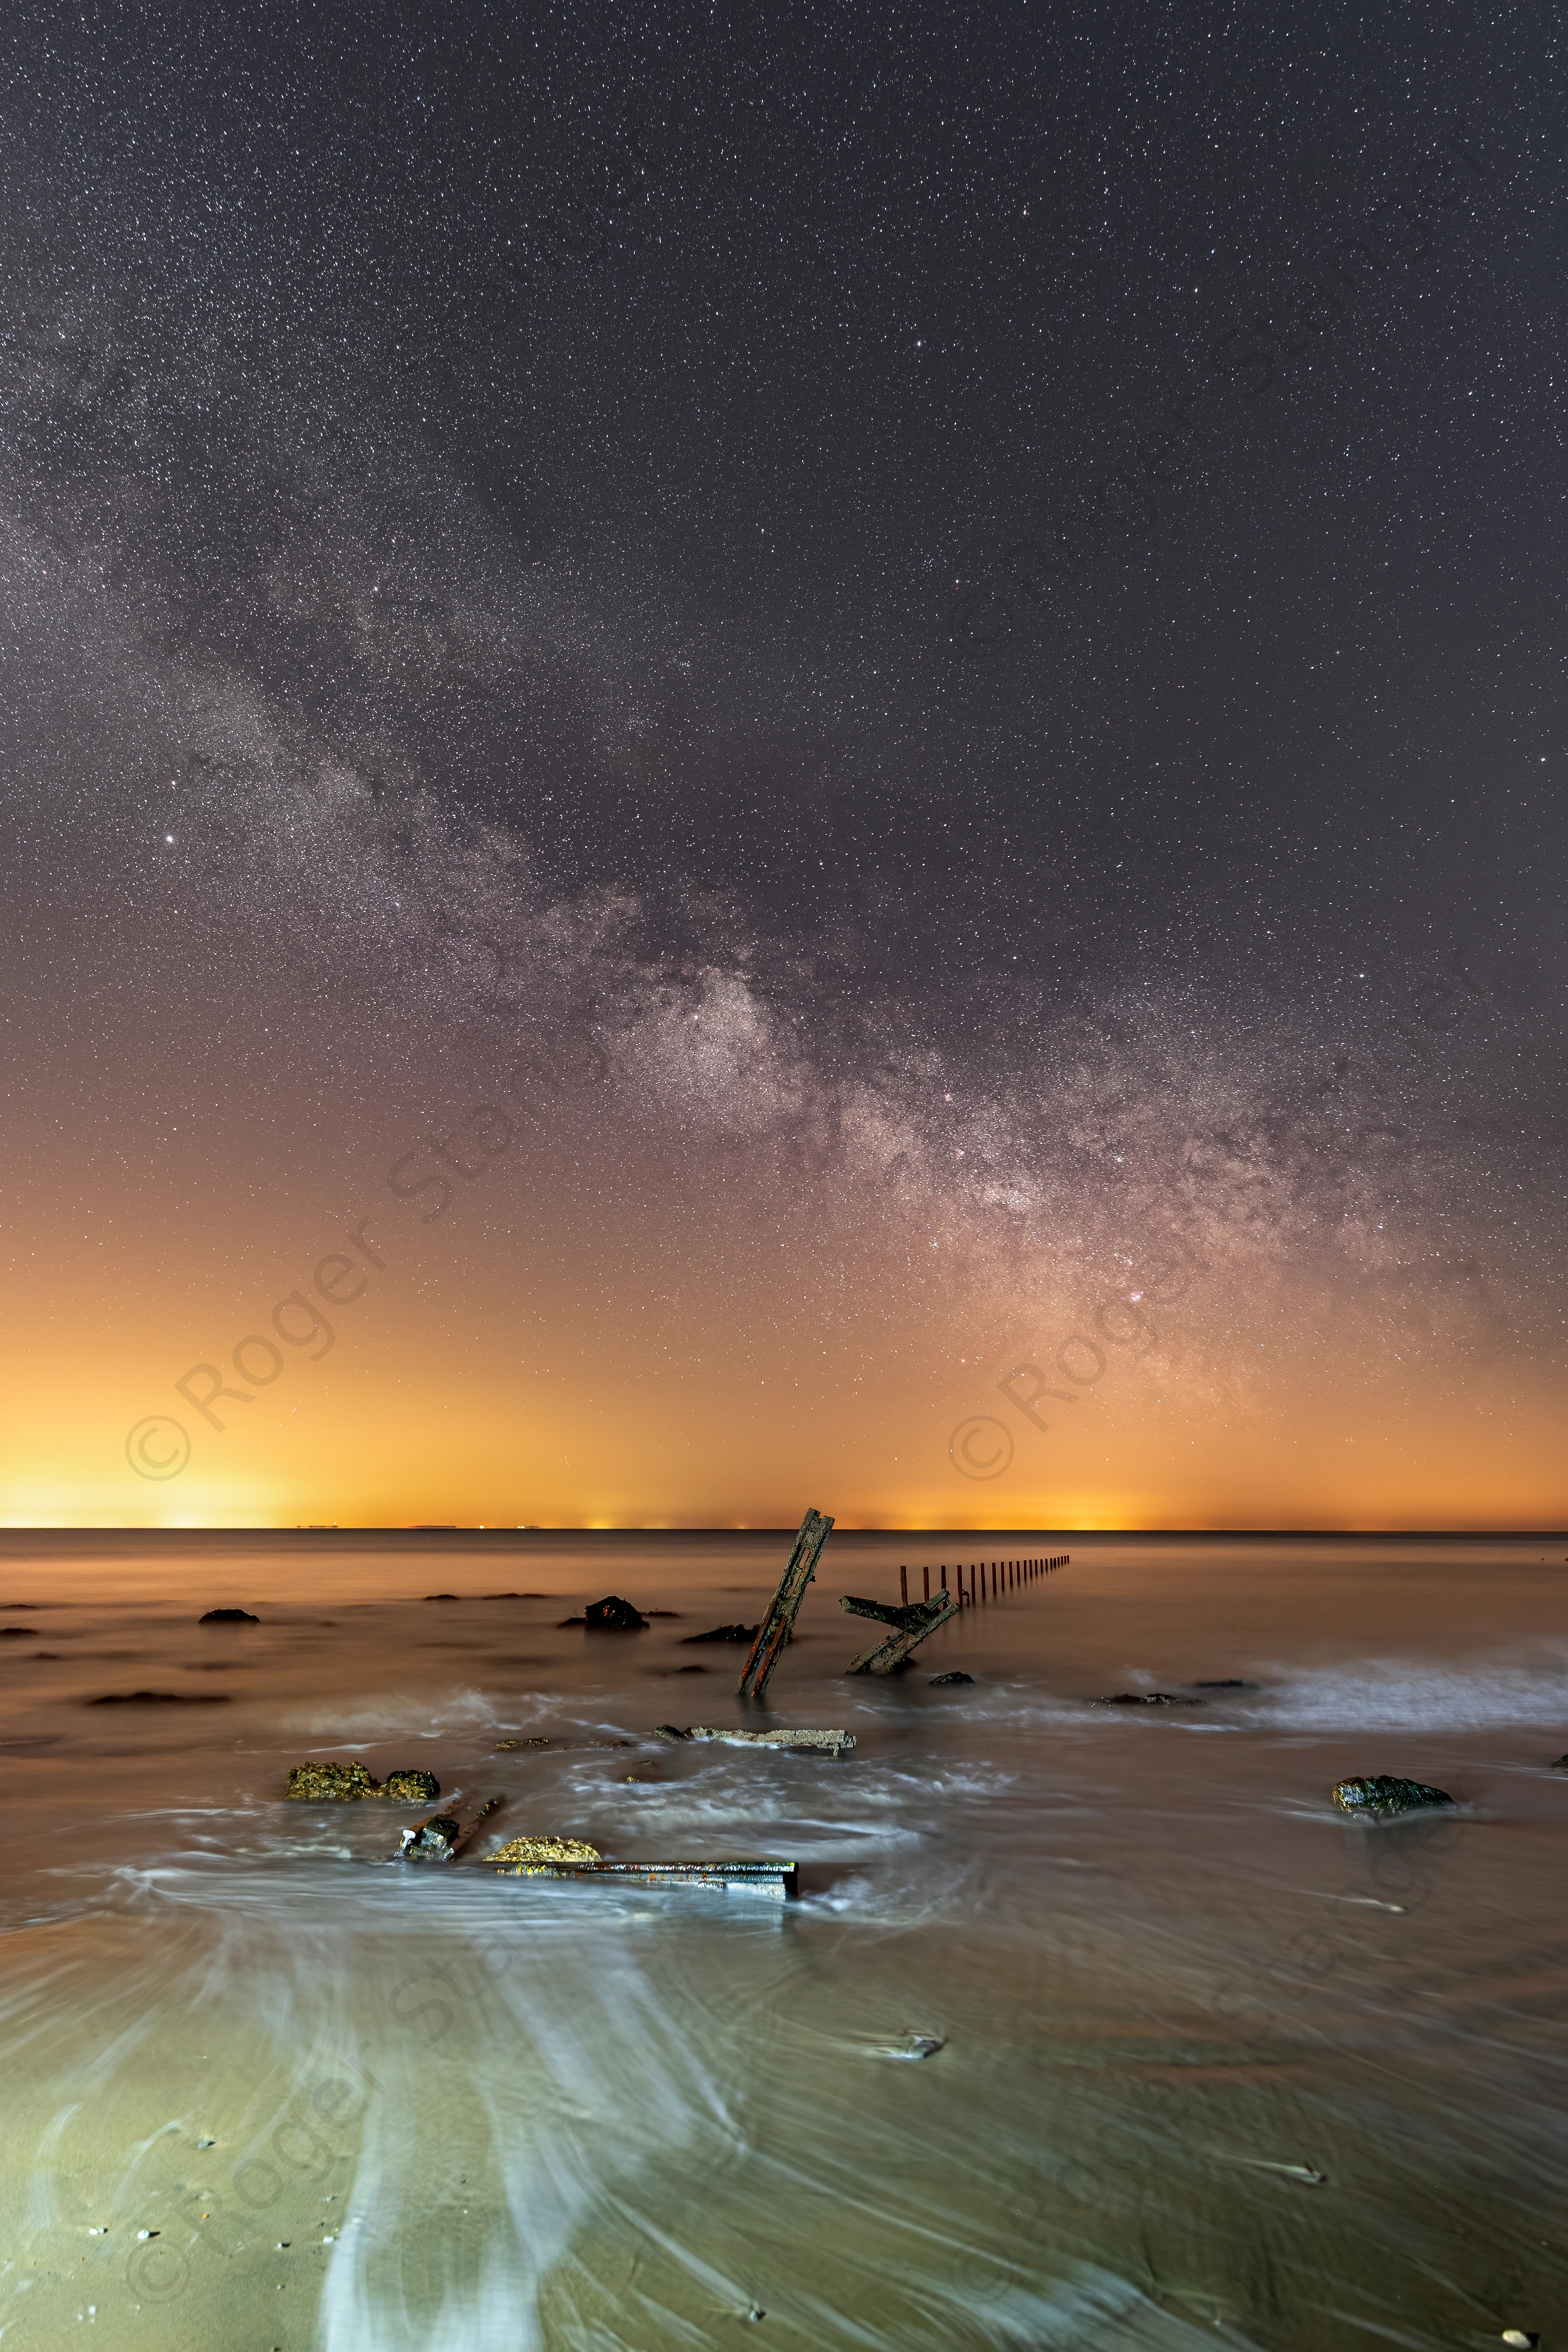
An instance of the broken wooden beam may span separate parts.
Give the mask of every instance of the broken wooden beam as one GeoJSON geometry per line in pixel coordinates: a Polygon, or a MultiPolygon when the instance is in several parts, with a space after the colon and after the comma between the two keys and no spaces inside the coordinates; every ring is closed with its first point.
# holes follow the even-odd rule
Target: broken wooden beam
{"type": "Polygon", "coordinates": [[[809,1507],[799,1529],[792,1554],[769,1609],[761,1624],[738,1685],[739,1696],[760,1700],[790,1634],[807,1586],[813,1580],[816,1562],[835,1520],[809,1507]]]}
{"type": "Polygon", "coordinates": [[[570,1881],[600,1881],[636,1885],[680,1885],[780,1900],[798,1898],[798,1865],[782,1861],[706,1862],[598,1861],[588,1863],[541,1863],[500,1874],[570,1881]]]}
{"type": "Polygon", "coordinates": [[[933,1599],[900,1607],[850,1595],[841,1596],[840,1605],[847,1612],[873,1619],[893,1628],[887,1638],[853,1660],[846,1672],[887,1675],[904,1663],[921,1643],[959,1612],[959,1596],[944,1589],[933,1599]]]}
{"type": "Polygon", "coordinates": [[[448,1814],[433,1815],[402,1832],[398,1858],[410,1861],[431,1860],[449,1863],[472,1838],[479,1828],[503,1801],[499,1796],[485,1801],[463,1819],[448,1814]]]}
{"type": "Polygon", "coordinates": [[[695,1726],[687,1728],[663,1724],[655,1727],[656,1736],[669,1741],[713,1742],[779,1749],[823,1751],[836,1756],[852,1751],[857,1745],[855,1736],[843,1729],[774,1729],[763,1732],[695,1726]]]}

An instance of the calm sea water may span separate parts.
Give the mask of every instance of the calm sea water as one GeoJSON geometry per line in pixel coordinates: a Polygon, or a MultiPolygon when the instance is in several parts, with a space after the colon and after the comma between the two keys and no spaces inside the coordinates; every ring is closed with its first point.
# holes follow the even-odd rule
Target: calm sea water
{"type": "Polygon", "coordinates": [[[0,1753],[6,1802],[0,1903],[0,2339],[11,2346],[322,2347],[329,2352],[661,2352],[739,2340],[805,2347],[1483,2347],[1510,2329],[1568,2332],[1568,1559],[1550,1543],[987,1538],[984,1557],[1070,1549],[1070,1566],[936,1635],[900,1682],[843,1678],[873,1630],[838,1612],[841,1591],[897,1599],[898,1569],[981,1558],[975,1539],[833,1536],[763,1717],[733,1696],[743,1649],[683,1646],[684,1635],[760,1614],[788,1551],[788,1537],[7,1538],[0,1556],[0,1753]],[[402,1813],[282,1802],[290,1762],[348,1756],[434,1769],[447,1801],[504,1796],[492,1837],[563,1831],[621,1858],[796,1858],[801,1902],[498,1879],[477,1853],[445,1871],[391,1864],[402,1813]],[[657,1721],[847,1726],[859,1746],[844,1760],[658,1743],[657,1721]],[[1384,1770],[1437,1783],[1458,1811],[1374,1829],[1334,1813],[1334,1780],[1384,1770]],[[608,1591],[677,1613],[634,1635],[590,1635],[558,1622],[608,1591]],[[1141,1688],[1200,1698],[1192,1708],[1104,1708],[1095,1698],[1141,1688]],[[259,1624],[198,1626],[203,1608],[238,1605],[259,1624]]]}

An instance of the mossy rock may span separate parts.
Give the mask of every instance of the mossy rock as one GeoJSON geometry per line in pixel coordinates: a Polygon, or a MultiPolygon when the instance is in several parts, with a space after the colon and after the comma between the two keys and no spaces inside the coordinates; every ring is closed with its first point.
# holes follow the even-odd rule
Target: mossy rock
{"type": "Polygon", "coordinates": [[[1335,1804],[1351,1813],[1395,1814],[1433,1807],[1451,1807],[1455,1801],[1447,1793],[1428,1785],[1392,1776],[1372,1776],[1349,1779],[1335,1785],[1332,1794],[1335,1804]]]}
{"type": "Polygon", "coordinates": [[[353,1801],[373,1791],[376,1786],[365,1764],[356,1759],[345,1764],[327,1761],[309,1761],[289,1769],[286,1793],[288,1799],[304,1801],[353,1801]]]}
{"type": "Polygon", "coordinates": [[[382,1782],[374,1784],[364,1794],[384,1801],[423,1804],[437,1801],[441,1791],[437,1776],[427,1770],[410,1768],[390,1771],[382,1782]]]}
{"type": "Polygon", "coordinates": [[[424,1804],[437,1801],[440,1793],[438,1780],[426,1769],[409,1768],[394,1770],[378,1783],[363,1762],[356,1759],[347,1763],[310,1761],[289,1769],[286,1796],[300,1801],[333,1802],[365,1801],[424,1804]]]}
{"type": "Polygon", "coordinates": [[[580,1840],[551,1835],[516,1838],[496,1850],[489,1858],[499,1874],[528,1874],[535,1868],[554,1864],[591,1863],[602,1859],[597,1849],[580,1840]]]}

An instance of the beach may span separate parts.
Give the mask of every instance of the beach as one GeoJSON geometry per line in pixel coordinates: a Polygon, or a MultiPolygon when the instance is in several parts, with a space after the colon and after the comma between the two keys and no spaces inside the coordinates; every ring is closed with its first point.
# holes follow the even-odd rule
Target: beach
{"type": "Polygon", "coordinates": [[[8,1804],[0,1935],[5,2129],[0,2143],[0,2342],[197,2347],[670,2352],[757,2333],[772,2345],[917,2347],[1457,2347],[1568,2325],[1567,2026],[1568,1575],[1563,1539],[833,1536],[762,1710],[734,1696],[745,1647],[687,1638],[765,1610],[790,1535],[560,1535],[6,1536],[0,1557],[0,1749],[8,1804]],[[886,1683],[843,1674],[872,1630],[837,1607],[843,1591],[894,1601],[908,1569],[1063,1552],[1068,1565],[965,1612],[886,1683]],[[485,1850],[545,1832],[583,1838],[616,1859],[791,1859],[800,1900],[496,1876],[485,1850]],[[391,1859],[416,1809],[285,1802],[290,1764],[350,1758],[436,1772],[444,1806],[505,1801],[456,1864],[415,1869],[391,1859]],[[846,1727],[858,1743],[845,1758],[659,1740],[656,1724],[846,1727]],[[1335,1780],[1381,1771],[1436,1783],[1456,1806],[1383,1825],[1350,1820],[1329,1801],[1335,1780]],[[656,1615],[642,1633],[595,1633],[562,1622],[611,1592],[656,1615]],[[1103,1706],[1159,1692],[1190,1705],[1103,1706]],[[198,1624],[216,1606],[260,1622],[198,1624]]]}

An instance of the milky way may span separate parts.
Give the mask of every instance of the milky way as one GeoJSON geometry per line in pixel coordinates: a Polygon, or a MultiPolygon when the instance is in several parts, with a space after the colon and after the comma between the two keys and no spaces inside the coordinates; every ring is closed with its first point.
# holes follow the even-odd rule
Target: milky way
{"type": "MultiPolygon", "coordinates": [[[[10,36],[0,471],[11,1227],[19,1308],[37,1354],[9,1516],[138,1513],[122,1431],[288,1286],[332,1219],[375,1211],[426,1251],[317,1423],[421,1468],[384,1508],[464,1517],[503,1457],[524,1465],[512,1517],[766,1517],[815,1479],[867,1517],[1085,1511],[1268,1522],[1377,1518],[1474,1517],[1551,1516],[1562,1383],[1563,1039],[1559,243],[1547,109],[1526,44],[1500,27],[1411,39],[1322,16],[1224,37],[1089,9],[989,27],[778,16],[742,35],[595,11],[545,28],[452,7],[402,12],[396,30],[101,16],[10,36]],[[490,1099],[517,1133],[504,1171],[450,1174],[430,1232],[388,1175],[490,1099]],[[965,1416],[994,1416],[1017,1454],[993,1488],[952,1457],[965,1416]]],[[[202,1490],[213,1516],[337,1516],[268,1399],[242,1487],[202,1490]]]]}

